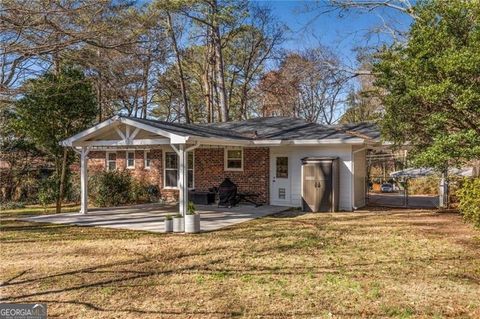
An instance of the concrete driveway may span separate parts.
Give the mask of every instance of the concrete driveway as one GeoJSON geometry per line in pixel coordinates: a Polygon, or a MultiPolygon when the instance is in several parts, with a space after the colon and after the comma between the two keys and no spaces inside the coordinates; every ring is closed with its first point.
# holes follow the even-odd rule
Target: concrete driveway
{"type": "MultiPolygon", "coordinates": [[[[155,232],[164,232],[164,217],[169,214],[174,215],[178,210],[177,206],[154,204],[145,204],[132,206],[109,208],[93,209],[87,214],[69,213],[35,216],[19,219],[24,221],[60,224],[70,224],[80,226],[91,226],[155,232]]],[[[202,231],[211,231],[216,230],[286,210],[288,207],[272,206],[267,205],[258,207],[247,205],[241,205],[230,209],[226,208],[219,208],[213,205],[197,205],[196,207],[201,216],[201,227],[202,231]]]]}

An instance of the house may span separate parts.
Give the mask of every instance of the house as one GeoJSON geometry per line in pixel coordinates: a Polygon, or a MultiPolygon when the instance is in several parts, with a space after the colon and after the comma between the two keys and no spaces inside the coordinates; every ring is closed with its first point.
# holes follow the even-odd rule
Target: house
{"type": "Polygon", "coordinates": [[[241,191],[253,191],[259,194],[259,200],[269,204],[297,207],[302,206],[302,159],[324,157],[338,159],[338,209],[349,211],[365,205],[366,177],[366,149],[379,144],[379,133],[374,124],[367,123],[329,126],[306,122],[300,119],[284,117],[266,117],[240,121],[206,124],[169,123],[160,121],[120,116],[116,116],[64,140],[61,144],[66,147],[73,147],[81,156],[81,212],[87,213],[88,171],[123,169],[131,170],[134,176],[147,180],[152,184],[158,185],[164,197],[178,199],[180,212],[185,214],[189,189],[204,190],[217,186],[227,177],[236,183],[241,191]]]}

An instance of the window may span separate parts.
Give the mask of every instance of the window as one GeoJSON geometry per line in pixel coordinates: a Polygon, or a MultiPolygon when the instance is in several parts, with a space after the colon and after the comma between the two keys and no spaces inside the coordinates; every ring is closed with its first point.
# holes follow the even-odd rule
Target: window
{"type": "Polygon", "coordinates": [[[164,172],[165,180],[165,184],[164,182],[165,187],[177,187],[178,185],[178,157],[176,153],[174,152],[166,152],[165,155],[165,174],[164,172]]]}
{"type": "Polygon", "coordinates": [[[235,171],[239,171],[243,170],[243,149],[225,149],[225,170],[235,171]]]}
{"type": "MultiPolygon", "coordinates": [[[[165,187],[174,188],[178,187],[179,171],[179,164],[178,155],[174,152],[166,152],[165,154],[164,183],[165,187]]],[[[188,188],[194,188],[194,156],[193,152],[188,152],[187,157],[188,155],[188,188]]]]}
{"type": "Polygon", "coordinates": [[[147,150],[145,151],[144,152],[144,168],[146,169],[150,169],[151,167],[151,152],[147,150]]]}
{"type": "Polygon", "coordinates": [[[288,178],[288,157],[276,157],[276,178],[288,178]]]}
{"type": "Polygon", "coordinates": [[[187,183],[189,188],[193,189],[194,187],[194,153],[192,152],[188,152],[188,181],[187,183]]]}
{"type": "Polygon", "coordinates": [[[106,165],[107,170],[110,171],[116,170],[116,153],[114,152],[107,152],[106,165]]]}
{"type": "Polygon", "coordinates": [[[129,169],[134,169],[135,167],[135,152],[127,152],[127,162],[126,160],[127,166],[125,166],[129,169]]]}

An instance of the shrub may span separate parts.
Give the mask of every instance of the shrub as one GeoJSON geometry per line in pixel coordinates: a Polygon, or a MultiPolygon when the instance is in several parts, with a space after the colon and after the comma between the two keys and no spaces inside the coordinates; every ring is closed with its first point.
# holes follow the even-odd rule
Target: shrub
{"type": "Polygon", "coordinates": [[[114,171],[107,171],[98,174],[92,177],[91,182],[90,195],[96,205],[100,207],[111,206],[117,206],[121,204],[125,204],[131,202],[131,196],[132,178],[128,172],[114,171]]]}
{"type": "Polygon", "coordinates": [[[9,201],[11,202],[6,202],[0,203],[1,209],[3,210],[7,210],[16,209],[25,208],[25,203],[23,202],[19,202],[9,201]]]}
{"type": "Polygon", "coordinates": [[[90,178],[90,188],[89,192],[91,200],[99,207],[116,206],[123,204],[129,204],[151,202],[157,201],[160,194],[159,186],[153,185],[149,185],[132,177],[128,171],[110,171],[106,172],[102,172],[90,178]]]}
{"type": "Polygon", "coordinates": [[[58,195],[58,181],[56,177],[55,176],[51,176],[42,180],[41,181],[39,187],[37,197],[38,195],[38,201],[44,208],[46,210],[47,205],[51,204],[56,201],[56,199],[58,195]]]}
{"type": "Polygon", "coordinates": [[[149,197],[147,190],[147,186],[143,183],[135,179],[132,179],[130,191],[130,202],[135,203],[140,203],[148,201],[149,197]]]}
{"type": "Polygon", "coordinates": [[[67,175],[67,176],[65,188],[65,196],[64,200],[68,202],[80,202],[81,193],[80,182],[80,175],[76,173],[74,173],[67,175]]]}
{"type": "Polygon", "coordinates": [[[146,187],[146,191],[149,197],[149,201],[152,202],[158,201],[160,196],[160,190],[158,186],[156,185],[149,185],[146,187]]]}
{"type": "Polygon", "coordinates": [[[409,179],[408,184],[408,191],[409,195],[437,195],[439,187],[439,178],[435,176],[427,176],[425,177],[421,177],[409,179]]]}
{"type": "Polygon", "coordinates": [[[459,207],[465,219],[466,220],[473,223],[475,226],[480,228],[480,178],[476,178],[474,179],[465,179],[456,194],[459,200],[459,207]]]}

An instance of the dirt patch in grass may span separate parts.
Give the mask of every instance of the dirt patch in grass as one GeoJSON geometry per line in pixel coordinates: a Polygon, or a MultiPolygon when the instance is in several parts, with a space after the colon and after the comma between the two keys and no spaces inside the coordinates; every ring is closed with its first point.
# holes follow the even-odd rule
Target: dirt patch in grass
{"type": "Polygon", "coordinates": [[[480,317],[480,233],[464,223],[458,214],[411,210],[390,210],[373,212],[326,214],[308,214],[290,212],[252,221],[224,230],[196,235],[170,235],[109,229],[30,223],[5,220],[1,224],[1,256],[0,273],[2,301],[19,302],[47,302],[50,317],[69,318],[188,318],[262,317],[289,318],[374,317],[416,318],[480,317]]]}

